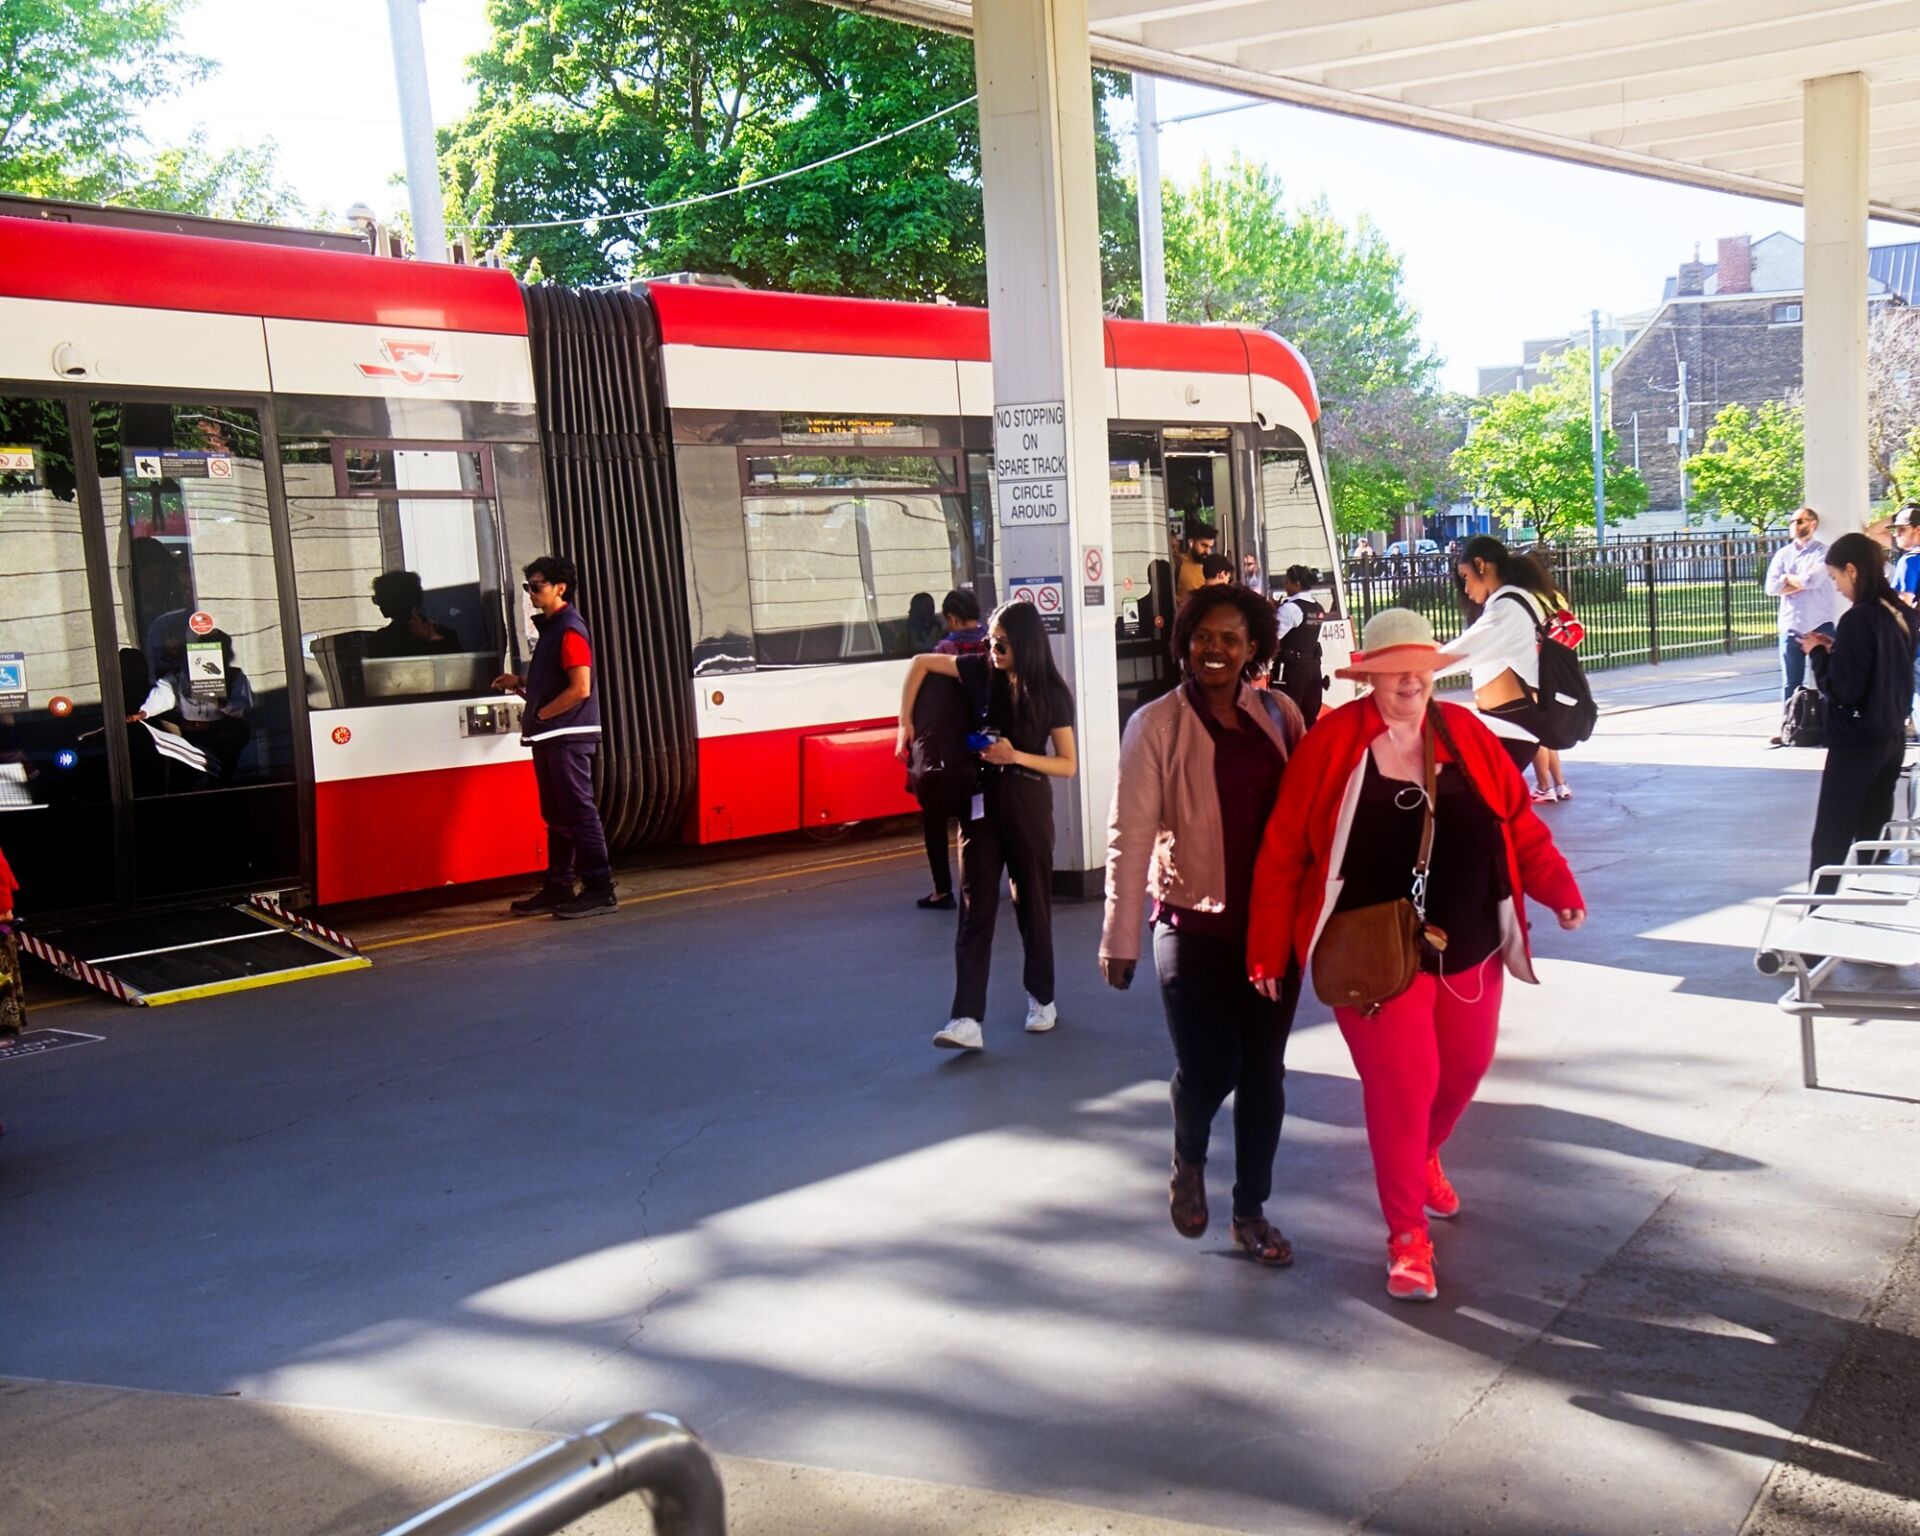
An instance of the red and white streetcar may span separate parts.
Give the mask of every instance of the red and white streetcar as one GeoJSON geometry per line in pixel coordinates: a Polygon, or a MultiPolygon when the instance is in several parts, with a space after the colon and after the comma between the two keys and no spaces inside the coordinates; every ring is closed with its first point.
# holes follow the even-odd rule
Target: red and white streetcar
{"type": "MultiPolygon", "coordinates": [[[[607,719],[598,797],[616,847],[827,828],[911,809],[889,749],[915,596],[971,585],[989,606],[1004,587],[993,502],[987,314],[983,310],[786,295],[678,280],[583,292],[521,285],[507,272],[356,254],[348,238],[0,199],[0,838],[23,883],[23,914],[124,913],[263,892],[329,904],[532,871],[545,862],[531,772],[510,708],[487,685],[529,648],[519,566],[550,548],[578,561],[607,719]]],[[[1327,573],[1329,671],[1346,653],[1311,370],[1292,347],[1263,331],[1107,322],[1113,535],[1106,559],[1125,712],[1168,685],[1164,634],[1183,519],[1210,522],[1224,554],[1269,580],[1296,563],[1327,573]]]]}

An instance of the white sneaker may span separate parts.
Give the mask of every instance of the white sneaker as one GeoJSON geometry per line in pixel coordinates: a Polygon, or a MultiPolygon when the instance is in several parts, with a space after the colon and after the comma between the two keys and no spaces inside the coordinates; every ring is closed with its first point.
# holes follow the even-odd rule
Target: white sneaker
{"type": "Polygon", "coordinates": [[[1040,1004],[1030,996],[1026,999],[1028,1004],[1024,1029],[1030,1033],[1043,1033],[1054,1029],[1058,1019],[1056,1003],[1040,1004]]]}
{"type": "Polygon", "coordinates": [[[963,1050],[979,1050],[983,1048],[983,1036],[980,1022],[970,1018],[953,1018],[934,1037],[933,1043],[940,1048],[963,1050]]]}

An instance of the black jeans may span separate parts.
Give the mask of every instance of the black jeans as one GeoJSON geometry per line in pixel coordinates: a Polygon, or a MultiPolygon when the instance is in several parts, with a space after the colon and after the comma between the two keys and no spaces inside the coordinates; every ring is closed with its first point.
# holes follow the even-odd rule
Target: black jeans
{"type": "MultiPolygon", "coordinates": [[[[1852,842],[1879,838],[1891,816],[1897,781],[1905,758],[1904,732],[1876,744],[1840,743],[1829,746],[1821,777],[1811,848],[1810,870],[1843,862],[1852,842]]],[[[1818,884],[1816,894],[1832,893],[1838,883],[1831,876],[1818,884]]]]}
{"type": "Polygon", "coordinates": [[[1154,958],[1177,1065],[1170,1083],[1176,1153],[1183,1162],[1204,1163],[1214,1117],[1230,1091],[1234,1094],[1235,1179],[1232,1210],[1240,1218],[1258,1216],[1271,1192],[1273,1166],[1284,1114],[1284,1056],[1301,987],[1298,969],[1290,969],[1277,1002],[1269,1002],[1248,982],[1244,941],[1176,930],[1162,923],[1154,928],[1154,958]]]}
{"type": "Polygon", "coordinates": [[[1001,771],[987,774],[983,790],[985,815],[980,819],[963,821],[960,840],[961,898],[956,946],[956,984],[949,1017],[982,1020],[985,1011],[1002,870],[1011,876],[1016,917],[1024,948],[1024,982],[1027,993],[1043,1005],[1056,1000],[1051,921],[1051,889],[1053,834],[1052,793],[1049,781],[1039,776],[1001,771]]]}
{"type": "Polygon", "coordinates": [[[610,891],[613,886],[607,842],[593,797],[591,767],[598,742],[589,738],[563,737],[531,745],[540,813],[548,829],[549,855],[546,883],[549,889],[572,891],[576,871],[587,890],[610,891]]]}
{"type": "Polygon", "coordinates": [[[954,889],[949,853],[950,823],[956,819],[965,822],[971,796],[949,794],[930,790],[920,796],[925,846],[934,889],[937,894],[950,895],[954,889]]]}

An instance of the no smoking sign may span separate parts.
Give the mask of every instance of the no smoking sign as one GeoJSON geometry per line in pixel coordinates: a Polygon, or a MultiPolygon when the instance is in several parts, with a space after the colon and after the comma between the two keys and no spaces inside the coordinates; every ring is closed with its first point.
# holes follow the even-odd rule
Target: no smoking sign
{"type": "Polygon", "coordinates": [[[1032,603],[1041,616],[1046,631],[1051,634],[1065,634],[1065,579],[1060,575],[1037,577],[1015,577],[1009,579],[1008,588],[1011,601],[1032,603]]]}

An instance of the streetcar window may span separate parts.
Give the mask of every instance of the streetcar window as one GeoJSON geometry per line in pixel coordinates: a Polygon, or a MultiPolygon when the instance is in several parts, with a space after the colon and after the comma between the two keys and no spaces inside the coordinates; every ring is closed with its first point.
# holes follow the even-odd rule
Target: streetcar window
{"type": "Polygon", "coordinates": [[[957,464],[952,456],[903,453],[865,454],[788,453],[743,455],[743,490],[751,495],[790,490],[822,490],[889,489],[917,487],[945,490],[958,489],[957,464]]]}
{"type": "MultiPolygon", "coordinates": [[[[1323,575],[1325,591],[1335,593],[1331,572],[1335,563],[1313,477],[1312,460],[1296,436],[1276,427],[1265,435],[1291,445],[1262,447],[1259,459],[1259,496],[1261,525],[1270,592],[1280,593],[1284,572],[1295,564],[1309,566],[1323,575]]],[[[1339,616],[1330,608],[1330,616],[1339,616]]]]}
{"type": "Polygon", "coordinates": [[[909,622],[915,594],[930,594],[936,604],[952,586],[970,584],[972,567],[967,510],[959,497],[926,494],[752,497],[745,507],[747,570],[756,659],[761,665],[811,665],[902,656],[924,648],[909,622]]]}
{"type": "Polygon", "coordinates": [[[494,500],[471,494],[471,486],[493,485],[490,448],[334,443],[324,459],[310,450],[285,470],[308,704],[318,710],[483,695],[504,664],[506,631],[494,500]],[[372,482],[389,475],[402,485],[401,495],[372,482]],[[339,477],[349,472],[366,476],[340,489],[339,477]]]}

